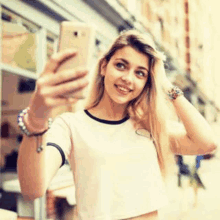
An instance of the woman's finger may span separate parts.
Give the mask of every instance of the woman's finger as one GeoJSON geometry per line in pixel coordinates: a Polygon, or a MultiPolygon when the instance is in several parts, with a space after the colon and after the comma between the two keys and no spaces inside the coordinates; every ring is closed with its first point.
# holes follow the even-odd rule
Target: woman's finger
{"type": "Polygon", "coordinates": [[[79,79],[78,79],[74,81],[65,83],[58,85],[53,88],[53,94],[54,96],[61,95],[73,94],[74,96],[74,92],[77,92],[82,89],[88,85],[88,80],[84,77],[79,79]]]}
{"type": "Polygon", "coordinates": [[[78,99],[71,97],[59,96],[61,97],[52,98],[48,98],[46,101],[47,106],[54,107],[65,105],[71,105],[77,102],[78,100],[78,99]]]}
{"type": "Polygon", "coordinates": [[[41,74],[44,75],[46,73],[50,72],[55,73],[60,64],[64,61],[76,55],[77,53],[78,52],[74,49],[68,49],[64,50],[64,51],[53,54],[50,59],[47,63],[45,67],[44,72],[41,74]]]}
{"type": "Polygon", "coordinates": [[[73,81],[71,81],[59,84],[59,85],[52,86],[48,86],[41,89],[40,92],[43,96],[48,97],[57,97],[64,96],[68,94],[73,93],[77,91],[77,92],[82,89],[88,85],[88,80],[86,76],[79,78],[73,81]]]}
{"type": "Polygon", "coordinates": [[[49,76],[47,76],[51,78],[48,80],[48,84],[52,85],[56,85],[70,81],[72,81],[83,77],[87,75],[88,73],[88,71],[84,69],[80,69],[82,70],[66,70],[49,76]]]}

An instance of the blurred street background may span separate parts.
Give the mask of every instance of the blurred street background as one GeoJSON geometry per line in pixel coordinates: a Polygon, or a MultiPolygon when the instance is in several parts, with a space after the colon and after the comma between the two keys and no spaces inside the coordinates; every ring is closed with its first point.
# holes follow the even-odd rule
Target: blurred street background
{"type": "MultiPolygon", "coordinates": [[[[167,58],[165,65],[167,74],[171,82],[182,89],[186,98],[193,104],[206,119],[213,129],[218,145],[220,141],[220,87],[219,54],[220,48],[219,1],[213,0],[82,0],[0,0],[1,23],[0,28],[0,83],[1,89],[0,93],[1,101],[0,105],[1,119],[0,166],[0,209],[6,209],[17,213],[19,219],[63,219],[68,220],[73,219],[75,203],[74,186],[71,171],[67,163],[59,172],[49,188],[45,197],[32,202],[25,202],[21,196],[16,170],[17,152],[23,136],[17,126],[17,115],[20,110],[26,108],[35,87],[35,83],[46,62],[57,49],[59,37],[59,26],[61,21],[68,20],[80,21],[93,24],[96,28],[95,52],[91,61],[91,69],[98,58],[121,31],[132,28],[148,34],[156,42],[157,48],[165,54],[167,58]]],[[[185,156],[176,158],[177,165],[167,184],[167,189],[170,200],[170,205],[160,211],[161,220],[220,220],[220,151],[215,154],[204,156],[199,159],[195,156],[185,156]],[[198,174],[206,189],[191,185],[187,172],[192,170],[196,165],[198,169],[198,174]],[[182,160],[185,170],[179,171],[178,161],[182,160]],[[178,176],[181,176],[181,188],[179,185],[178,176]]],[[[52,117],[65,111],[74,111],[80,108],[81,102],[73,107],[61,107],[54,109],[52,117]]]]}

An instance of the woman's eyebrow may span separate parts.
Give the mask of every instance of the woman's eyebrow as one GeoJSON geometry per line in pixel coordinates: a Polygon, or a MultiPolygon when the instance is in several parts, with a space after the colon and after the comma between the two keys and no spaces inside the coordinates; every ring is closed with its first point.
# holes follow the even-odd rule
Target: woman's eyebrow
{"type": "MultiPolygon", "coordinates": [[[[122,60],[124,63],[129,64],[129,63],[126,59],[122,58],[118,58],[114,60],[122,60]]],[[[147,71],[148,72],[150,71],[146,68],[142,66],[138,66],[139,69],[143,69],[147,71]]]]}

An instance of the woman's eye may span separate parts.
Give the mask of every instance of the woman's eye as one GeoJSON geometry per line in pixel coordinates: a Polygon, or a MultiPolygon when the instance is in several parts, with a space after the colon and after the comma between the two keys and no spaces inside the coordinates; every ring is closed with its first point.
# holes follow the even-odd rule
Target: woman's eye
{"type": "Polygon", "coordinates": [[[125,67],[126,66],[122,63],[118,63],[116,64],[117,68],[124,69],[125,67]]]}
{"type": "Polygon", "coordinates": [[[145,73],[141,71],[137,71],[136,73],[141,76],[145,76],[145,73]]]}

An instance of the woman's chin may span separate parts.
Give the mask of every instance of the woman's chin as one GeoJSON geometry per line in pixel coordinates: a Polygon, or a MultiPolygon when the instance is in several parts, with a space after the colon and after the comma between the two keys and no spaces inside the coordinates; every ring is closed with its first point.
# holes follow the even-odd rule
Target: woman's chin
{"type": "Polygon", "coordinates": [[[126,105],[131,101],[127,99],[126,100],[121,98],[120,98],[116,98],[112,99],[113,102],[118,105],[126,105]]]}

